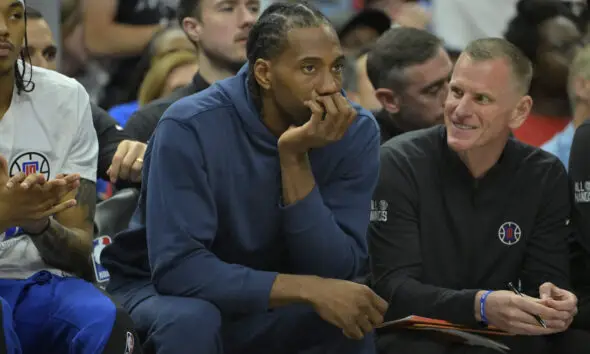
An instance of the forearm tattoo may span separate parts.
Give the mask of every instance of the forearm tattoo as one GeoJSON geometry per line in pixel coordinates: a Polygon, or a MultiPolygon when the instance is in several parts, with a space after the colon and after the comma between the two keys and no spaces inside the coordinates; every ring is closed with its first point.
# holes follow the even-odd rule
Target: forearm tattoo
{"type": "Polygon", "coordinates": [[[77,206],[83,209],[86,213],[86,217],[85,221],[90,224],[94,223],[95,212],[96,208],[96,185],[95,183],[85,179],[81,179],[79,188],[76,196],[77,206]]]}
{"type": "MultiPolygon", "coordinates": [[[[91,251],[90,235],[85,235],[85,231],[80,229],[71,229],[59,223],[51,217],[49,226],[46,231],[39,235],[32,237],[33,242],[39,251],[41,256],[46,263],[61,270],[75,274],[80,274],[86,271],[89,266],[89,259],[91,251]]],[[[94,219],[96,191],[95,183],[82,179],[76,196],[77,206],[86,213],[84,221],[92,224],[94,219]]]]}

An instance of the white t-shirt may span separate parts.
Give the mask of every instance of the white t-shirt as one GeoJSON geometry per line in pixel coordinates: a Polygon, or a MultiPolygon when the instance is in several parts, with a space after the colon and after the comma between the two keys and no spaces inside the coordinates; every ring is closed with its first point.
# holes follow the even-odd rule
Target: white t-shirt
{"type": "MultiPolygon", "coordinates": [[[[28,173],[43,173],[48,181],[60,173],[79,173],[81,178],[96,182],[96,173],[98,153],[98,143],[93,124],[88,94],[82,86],[75,80],[53,71],[27,65],[25,80],[33,67],[32,81],[36,85],[32,92],[22,92],[18,94],[15,86],[10,107],[0,122],[0,152],[7,160],[11,177],[21,171],[28,173]]],[[[41,270],[48,270],[60,275],[65,273],[45,264],[31,239],[18,228],[0,231],[0,278],[24,279],[41,270]]]]}
{"type": "Polygon", "coordinates": [[[510,20],[516,15],[516,5],[519,0],[433,0],[431,9],[432,13],[432,20],[433,32],[444,41],[447,48],[454,50],[460,51],[464,49],[468,43],[474,40],[487,37],[504,37],[504,33],[510,20]]]}

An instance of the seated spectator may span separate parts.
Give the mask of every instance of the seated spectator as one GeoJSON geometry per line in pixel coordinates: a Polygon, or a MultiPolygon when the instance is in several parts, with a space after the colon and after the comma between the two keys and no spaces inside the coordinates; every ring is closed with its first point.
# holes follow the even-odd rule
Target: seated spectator
{"type": "Polygon", "coordinates": [[[564,130],[557,134],[550,140],[541,146],[541,148],[557,156],[567,169],[569,161],[571,147],[575,131],[580,125],[590,117],[590,46],[587,46],[578,53],[569,69],[568,90],[573,117],[572,121],[568,124],[564,130]]]}
{"type": "Polygon", "coordinates": [[[367,69],[367,63],[368,53],[364,53],[357,58],[355,64],[355,70],[357,86],[358,96],[358,101],[361,106],[372,111],[378,111],[381,107],[380,103],[375,96],[375,89],[370,80],[368,76],[367,69]]]}
{"type": "Polygon", "coordinates": [[[124,0],[84,0],[83,7],[84,44],[93,57],[102,59],[105,68],[109,69],[109,78],[100,101],[100,107],[108,109],[118,104],[135,100],[136,91],[128,92],[128,83],[131,78],[140,58],[141,53],[147,46],[154,34],[166,27],[169,20],[174,17],[174,9],[168,6],[170,0],[136,0],[132,1],[124,0]]]}
{"type": "Polygon", "coordinates": [[[187,36],[196,46],[199,59],[199,70],[189,85],[177,90],[168,97],[154,101],[134,113],[125,126],[125,130],[131,138],[146,143],[152,135],[161,117],[168,107],[181,98],[197,93],[218,81],[235,75],[246,60],[246,40],[249,32],[259,13],[260,7],[259,2],[248,0],[238,0],[226,6],[220,6],[216,0],[184,0],[179,3],[178,10],[178,20],[187,36]]]}
{"type": "MultiPolygon", "coordinates": [[[[108,189],[103,181],[113,180],[123,182],[117,187],[122,188],[130,185],[124,182],[138,183],[141,179],[142,159],[146,147],[144,143],[128,140],[127,136],[108,113],[95,104],[91,103],[91,111],[95,130],[98,136],[99,148],[97,176],[101,179],[97,180],[97,184],[104,184],[98,189],[100,194],[108,193],[108,189]],[[110,168],[114,164],[115,168],[110,168]]],[[[27,44],[23,51],[23,57],[33,65],[51,70],[56,70],[57,63],[56,56],[50,53],[58,47],[47,22],[39,11],[31,7],[27,7],[27,44]]],[[[104,198],[109,196],[104,194],[104,198]]]]}
{"type": "Polygon", "coordinates": [[[30,59],[29,62],[33,65],[53,70],[57,70],[57,45],[53,37],[51,29],[41,13],[37,10],[27,6],[26,10],[27,16],[27,43],[23,46],[22,51],[25,58],[30,59]]]}
{"type": "Polygon", "coordinates": [[[26,13],[23,1],[0,0],[0,12],[10,19],[9,26],[3,20],[0,24],[0,34],[5,42],[4,55],[0,57],[0,173],[0,298],[2,317],[4,353],[139,353],[141,349],[132,347],[136,339],[130,318],[92,284],[77,277],[89,267],[89,258],[92,245],[96,171],[98,148],[96,135],[93,128],[88,94],[79,83],[53,71],[31,66],[18,58],[22,43],[26,43],[26,13]]]}
{"type": "Polygon", "coordinates": [[[143,106],[159,98],[162,98],[167,96],[177,89],[181,88],[189,84],[198,70],[198,57],[194,52],[183,51],[179,52],[175,52],[159,57],[153,64],[147,73],[139,89],[138,100],[139,106],[143,106]]]}
{"type": "MultiPolygon", "coordinates": [[[[577,97],[576,112],[581,112],[584,108],[586,112],[586,119],[575,131],[569,159],[569,173],[572,183],[572,196],[574,204],[572,222],[577,231],[571,244],[572,258],[571,266],[572,276],[572,284],[579,298],[579,313],[574,320],[572,326],[590,331],[590,208],[590,123],[588,119],[590,115],[587,98],[577,97]]],[[[588,88],[588,80],[584,78],[581,89],[577,94],[581,96],[587,94],[588,88]]]]}
{"type": "Polygon", "coordinates": [[[567,79],[569,66],[582,43],[582,35],[576,24],[577,19],[562,2],[551,0],[520,0],[517,6],[517,16],[509,23],[505,38],[524,52],[534,66],[534,72],[530,90],[530,94],[534,102],[530,116],[519,128],[514,131],[514,137],[526,143],[539,147],[565,128],[571,120],[571,111],[567,91],[567,79]]]}
{"type": "Polygon", "coordinates": [[[108,291],[128,309],[150,345],[159,353],[208,353],[297,353],[316,346],[321,353],[374,353],[373,330],[380,323],[387,304],[365,286],[343,279],[353,279],[364,265],[367,253],[366,245],[367,209],[378,174],[379,133],[377,125],[369,112],[357,106],[353,107],[343,95],[341,85],[344,56],[335,30],[320,12],[302,3],[277,3],[268,7],[254,26],[248,39],[248,63],[237,75],[176,103],[167,110],[148,146],[143,184],[138,208],[131,229],[118,235],[102,253],[102,262],[112,275],[108,291]]]}
{"type": "Polygon", "coordinates": [[[197,47],[190,40],[184,32],[182,28],[175,25],[169,27],[155,35],[148,48],[150,61],[153,65],[153,62],[158,60],[162,57],[173,52],[184,51],[192,52],[197,54],[197,47]]]}
{"type": "MultiPolygon", "coordinates": [[[[379,206],[380,217],[371,222],[369,239],[373,289],[391,303],[384,319],[391,320],[411,315],[435,318],[474,327],[491,325],[516,336],[494,336],[511,348],[511,353],[583,353],[590,347],[589,334],[568,329],[577,311],[577,297],[569,291],[568,239],[572,231],[569,225],[570,205],[567,173],[556,157],[510,137],[510,131],[526,120],[533,101],[527,94],[532,75],[531,63],[521,51],[503,39],[491,38],[471,42],[458,59],[449,85],[450,93],[445,104],[445,125],[401,135],[390,140],[382,146],[380,178],[372,203],[379,206]],[[527,296],[521,297],[510,291],[510,282],[527,296]],[[546,328],[540,325],[533,314],[545,320],[546,328]]],[[[383,353],[487,353],[486,349],[458,347],[445,342],[438,342],[423,332],[399,335],[391,332],[381,337],[378,345],[383,353]]]]}
{"type": "Polygon", "coordinates": [[[345,14],[339,17],[335,17],[332,21],[338,29],[338,33],[344,52],[349,55],[358,53],[360,49],[368,46],[376,40],[383,33],[391,27],[391,19],[383,11],[376,9],[366,9],[359,12],[354,12],[345,14]]]}
{"type": "Polygon", "coordinates": [[[98,60],[93,59],[86,46],[84,38],[85,34],[83,22],[84,0],[60,0],[60,36],[59,41],[61,48],[60,56],[59,71],[65,75],[74,78],[81,83],[89,94],[92,102],[97,102],[100,97],[103,88],[108,83],[109,77],[107,68],[103,67],[98,60]]]}
{"type": "MultiPolygon", "coordinates": [[[[150,68],[162,57],[178,51],[191,52],[197,55],[196,47],[188,38],[181,28],[175,26],[171,26],[155,34],[146,49],[134,71],[133,78],[128,86],[128,90],[135,93],[139,96],[141,86],[150,68]]],[[[109,113],[117,120],[121,126],[125,127],[126,123],[129,119],[140,107],[138,100],[131,100],[133,101],[120,104],[109,109],[109,113]]],[[[187,75],[189,79],[183,78],[183,82],[188,84],[195,73],[187,75]]]]}
{"type": "Polygon", "coordinates": [[[444,122],[443,107],[448,91],[448,81],[452,68],[452,63],[440,40],[435,36],[424,30],[406,27],[397,27],[389,30],[380,37],[368,54],[367,63],[367,74],[375,90],[375,95],[382,107],[376,117],[381,129],[382,143],[399,134],[440,124],[444,122]]]}

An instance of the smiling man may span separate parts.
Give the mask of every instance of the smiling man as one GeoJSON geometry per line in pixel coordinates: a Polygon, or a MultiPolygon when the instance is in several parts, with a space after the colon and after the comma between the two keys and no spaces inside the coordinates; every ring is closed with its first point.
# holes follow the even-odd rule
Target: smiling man
{"type": "MultiPolygon", "coordinates": [[[[371,223],[369,237],[372,271],[372,287],[391,304],[385,320],[413,315],[435,318],[475,327],[493,325],[516,336],[494,338],[507,343],[514,353],[579,353],[589,345],[568,329],[577,311],[577,297],[566,289],[569,285],[568,248],[570,205],[567,174],[561,162],[552,155],[511,138],[510,131],[522,124],[531,110],[532,98],[526,94],[532,77],[532,64],[516,47],[502,39],[480,39],[469,44],[455,65],[444,110],[445,125],[405,134],[391,139],[381,149],[381,173],[373,204],[381,206],[381,216],[371,223]],[[521,297],[508,290],[510,282],[531,297],[521,297]],[[548,328],[541,327],[533,315],[541,315],[548,328]]],[[[384,353],[487,353],[486,349],[460,347],[435,341],[423,332],[405,335],[387,334],[380,338],[379,345],[384,353]]]]}
{"type": "Polygon", "coordinates": [[[359,274],[367,255],[366,234],[369,218],[368,206],[377,179],[379,139],[377,124],[369,112],[351,104],[342,93],[343,52],[336,33],[329,22],[319,11],[300,3],[270,5],[253,27],[247,45],[248,64],[236,76],[221,82],[200,93],[181,100],[167,110],[148,146],[140,203],[132,229],[119,235],[103,252],[102,260],[112,276],[109,290],[127,307],[158,353],[193,354],[196,347],[201,354],[234,353],[296,353],[318,345],[321,353],[374,353],[372,330],[381,323],[387,304],[366,286],[349,281],[359,274]]]}

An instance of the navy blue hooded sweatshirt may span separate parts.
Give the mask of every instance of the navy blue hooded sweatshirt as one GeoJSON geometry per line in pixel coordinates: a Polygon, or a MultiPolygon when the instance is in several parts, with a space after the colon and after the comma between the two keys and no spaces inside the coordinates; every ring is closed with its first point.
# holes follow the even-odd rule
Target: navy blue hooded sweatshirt
{"type": "Polygon", "coordinates": [[[247,89],[247,69],[246,65],[236,76],[222,81],[197,94],[181,99],[165,112],[146,150],[141,196],[131,229],[118,235],[112,245],[103,250],[102,261],[112,275],[109,290],[114,290],[133,279],[151,279],[158,292],[167,295],[194,297],[212,302],[226,314],[248,314],[267,310],[271,288],[277,273],[310,274],[331,278],[350,279],[357,275],[367,259],[366,231],[368,227],[371,197],[378,178],[380,137],[378,127],[371,113],[357,106],[358,117],[340,141],[308,153],[317,185],[304,199],[285,207],[281,205],[281,174],[277,148],[277,138],[263,124],[247,89]]]}

